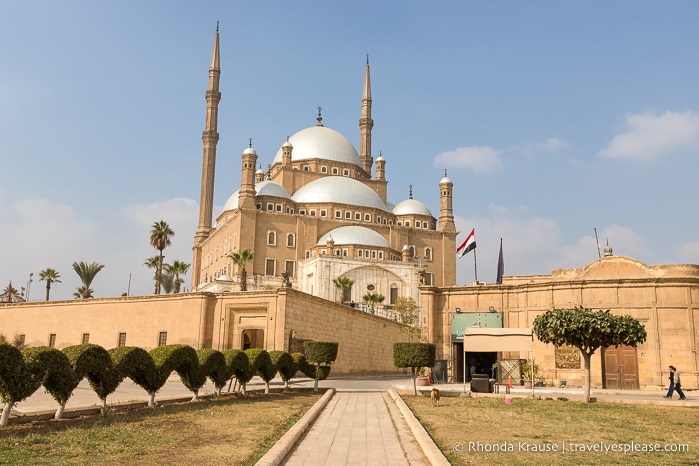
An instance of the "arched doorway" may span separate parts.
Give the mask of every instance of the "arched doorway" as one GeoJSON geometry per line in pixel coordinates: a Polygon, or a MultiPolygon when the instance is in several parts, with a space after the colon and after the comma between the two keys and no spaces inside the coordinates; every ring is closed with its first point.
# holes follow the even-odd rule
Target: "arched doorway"
{"type": "Polygon", "coordinates": [[[242,336],[241,341],[243,350],[254,348],[264,348],[264,330],[260,329],[246,329],[242,331],[242,336]]]}

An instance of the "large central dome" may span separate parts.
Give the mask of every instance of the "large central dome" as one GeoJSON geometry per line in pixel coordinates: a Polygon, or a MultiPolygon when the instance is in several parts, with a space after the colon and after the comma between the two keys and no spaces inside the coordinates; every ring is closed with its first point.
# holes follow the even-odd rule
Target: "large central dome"
{"type": "Polygon", "coordinates": [[[291,197],[294,202],[299,203],[330,203],[352,205],[387,210],[383,202],[376,192],[359,181],[351,178],[336,176],[328,176],[312,181],[301,188],[291,197]]]}
{"type": "MultiPolygon", "coordinates": [[[[322,159],[339,162],[349,163],[361,166],[361,160],[356,150],[346,137],[334,130],[323,126],[314,126],[299,131],[289,138],[289,143],[293,146],[292,155],[292,161],[298,161],[306,159],[322,159]]],[[[276,154],[273,164],[282,162],[282,149],[280,148],[276,154]]]]}

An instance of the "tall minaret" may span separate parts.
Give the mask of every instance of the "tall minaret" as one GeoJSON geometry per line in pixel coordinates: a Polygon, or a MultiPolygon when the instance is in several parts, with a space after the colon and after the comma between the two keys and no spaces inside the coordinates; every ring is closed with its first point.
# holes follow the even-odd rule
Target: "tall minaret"
{"type": "Polygon", "coordinates": [[[445,174],[439,184],[440,188],[440,203],[439,226],[440,231],[452,233],[456,231],[454,220],[452,204],[453,196],[453,183],[447,175],[446,169],[445,174]]]}
{"type": "Polygon", "coordinates": [[[205,129],[202,134],[203,148],[203,163],[201,189],[199,222],[197,231],[195,235],[195,243],[199,243],[208,236],[212,223],[216,150],[219,135],[217,131],[218,107],[221,96],[219,91],[220,75],[219,28],[217,23],[209,75],[209,86],[206,92],[207,109],[205,129]]]}
{"type": "Polygon", "coordinates": [[[203,149],[203,158],[199,221],[194,240],[194,253],[192,270],[193,290],[199,283],[199,278],[201,267],[201,245],[208,236],[212,225],[216,149],[219,135],[217,131],[218,107],[221,97],[219,90],[220,74],[219,26],[218,21],[213,46],[211,63],[209,71],[209,84],[206,94],[207,108],[205,129],[202,133],[203,149]]]}
{"type": "Polygon", "coordinates": [[[371,153],[371,132],[373,125],[373,121],[371,117],[371,111],[372,103],[371,92],[370,75],[369,58],[367,54],[362,103],[362,108],[361,119],[359,120],[360,134],[360,158],[364,171],[371,176],[371,172],[373,161],[371,153]]]}

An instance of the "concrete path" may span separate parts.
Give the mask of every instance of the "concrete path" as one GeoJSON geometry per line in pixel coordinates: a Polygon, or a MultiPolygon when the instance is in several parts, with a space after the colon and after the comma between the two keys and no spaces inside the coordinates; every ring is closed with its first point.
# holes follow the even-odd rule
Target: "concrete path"
{"type": "Polygon", "coordinates": [[[387,393],[371,392],[338,391],[326,406],[311,427],[284,462],[285,465],[293,466],[310,465],[429,465],[397,407],[387,393]]]}

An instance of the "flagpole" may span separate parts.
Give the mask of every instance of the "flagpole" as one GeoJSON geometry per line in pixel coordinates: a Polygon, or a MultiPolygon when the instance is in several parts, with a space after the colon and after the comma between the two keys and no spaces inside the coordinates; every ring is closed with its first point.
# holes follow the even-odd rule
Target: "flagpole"
{"type": "Polygon", "coordinates": [[[478,283],[477,274],[477,269],[476,252],[476,248],[473,249],[474,255],[474,271],[476,285],[478,283]]]}

